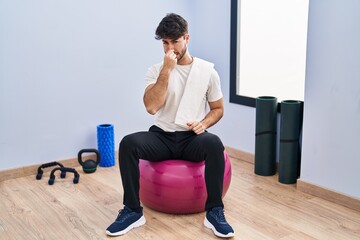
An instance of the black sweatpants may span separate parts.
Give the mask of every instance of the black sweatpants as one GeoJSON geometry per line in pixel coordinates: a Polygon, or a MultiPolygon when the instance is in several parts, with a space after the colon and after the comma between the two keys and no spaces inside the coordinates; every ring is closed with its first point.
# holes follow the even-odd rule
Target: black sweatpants
{"type": "Polygon", "coordinates": [[[140,208],[139,190],[140,186],[139,181],[140,176],[139,169],[139,159],[145,159],[151,161],[161,161],[171,159],[178,159],[187,160],[193,162],[199,162],[205,160],[205,179],[207,194],[206,206],[204,206],[204,210],[208,210],[216,206],[223,206],[222,198],[224,171],[225,166],[224,155],[224,147],[219,137],[208,132],[198,135],[191,131],[166,132],[156,126],[152,126],[148,131],[134,133],[126,136],[121,140],[119,148],[119,163],[121,176],[124,192],[123,204],[130,208],[135,209],[140,208]]]}

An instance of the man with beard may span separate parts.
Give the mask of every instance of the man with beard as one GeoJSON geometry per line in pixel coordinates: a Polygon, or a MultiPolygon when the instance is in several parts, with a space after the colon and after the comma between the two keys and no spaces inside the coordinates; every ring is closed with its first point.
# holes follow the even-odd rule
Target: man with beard
{"type": "Polygon", "coordinates": [[[123,235],[133,228],[141,226],[146,222],[140,202],[139,193],[139,159],[145,159],[151,161],[160,161],[170,159],[183,159],[188,161],[197,162],[205,160],[205,180],[207,192],[207,199],[204,208],[206,214],[204,225],[212,230],[217,237],[234,237],[234,231],[225,219],[222,198],[224,171],[225,164],[223,151],[224,147],[219,137],[208,132],[207,129],[219,121],[223,115],[224,107],[219,75],[214,68],[214,64],[191,55],[187,46],[190,39],[187,21],[177,14],[171,13],[165,16],[159,24],[155,32],[157,40],[162,40],[165,55],[162,62],[154,65],[148,69],[145,79],[145,90],[143,99],[147,112],[155,116],[154,125],[147,131],[134,133],[126,136],[121,140],[119,148],[119,165],[124,193],[123,200],[124,208],[119,213],[115,221],[107,228],[106,233],[111,236],[123,235]]]}

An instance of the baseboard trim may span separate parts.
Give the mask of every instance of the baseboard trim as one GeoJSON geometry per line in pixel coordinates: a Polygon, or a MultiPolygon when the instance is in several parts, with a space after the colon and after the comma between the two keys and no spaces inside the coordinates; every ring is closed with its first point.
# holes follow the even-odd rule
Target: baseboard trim
{"type": "MultiPolygon", "coordinates": [[[[36,175],[38,168],[44,163],[38,163],[40,164],[31,165],[12,169],[0,171],[0,182],[13,179],[32,175],[36,175]]],[[[77,158],[70,158],[68,159],[56,161],[62,164],[66,167],[68,167],[72,168],[80,166],[77,158]]],[[[95,159],[95,154],[90,154],[88,155],[87,155],[82,158],[84,161],[90,159],[95,159]]],[[[49,172],[54,168],[52,167],[48,167],[50,168],[46,168],[42,169],[44,173],[49,172]]],[[[53,161],[48,161],[51,162],[53,161]]]]}
{"type": "Polygon", "coordinates": [[[311,183],[309,183],[298,178],[297,182],[296,187],[297,185],[297,190],[329,201],[349,208],[358,211],[360,211],[360,199],[340,193],[311,183]]]}
{"type": "MultiPolygon", "coordinates": [[[[297,190],[306,193],[326,200],[355,210],[360,212],[360,199],[340,193],[323,187],[312,184],[302,180],[303,179],[298,179],[296,185],[297,190]]],[[[254,158],[254,154],[242,151],[226,146],[225,148],[229,156],[233,158],[254,164],[255,162],[254,158]]]]}
{"type": "Polygon", "coordinates": [[[232,158],[233,158],[244,161],[249,163],[254,164],[254,154],[247,152],[239,150],[236,149],[228,146],[225,146],[225,149],[228,155],[232,158]]]}
{"type": "MultiPolygon", "coordinates": [[[[17,178],[24,177],[37,174],[37,170],[39,166],[44,163],[38,163],[40,164],[31,165],[12,169],[0,171],[0,182],[17,178]]],[[[254,155],[250,153],[242,151],[236,149],[231,147],[225,146],[225,148],[228,154],[231,158],[233,158],[254,164],[254,155]]],[[[56,161],[67,167],[78,167],[79,165],[77,158],[70,158],[68,159],[56,161]]],[[[95,155],[95,154],[84,155],[83,160],[92,159],[90,158],[94,159],[95,155]]],[[[44,173],[46,172],[50,172],[52,168],[47,168],[43,169],[44,173]]],[[[116,157],[117,155],[117,150],[116,152],[116,157]]]]}

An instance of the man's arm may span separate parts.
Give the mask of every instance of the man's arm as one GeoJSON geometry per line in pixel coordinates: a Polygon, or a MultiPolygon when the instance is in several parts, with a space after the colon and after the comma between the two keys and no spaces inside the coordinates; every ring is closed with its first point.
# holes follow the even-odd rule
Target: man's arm
{"type": "Polygon", "coordinates": [[[187,123],[188,126],[190,130],[194,131],[198,135],[204,132],[204,131],[212,126],[218,122],[222,117],[224,113],[224,107],[223,98],[220,99],[214,102],[209,102],[210,110],[203,120],[199,122],[191,122],[187,123]]]}
{"type": "Polygon", "coordinates": [[[148,86],[145,90],[144,96],[143,99],[147,112],[153,115],[162,107],[165,102],[167,92],[169,76],[170,73],[165,72],[167,71],[162,70],[155,84],[152,84],[148,86]]]}
{"type": "Polygon", "coordinates": [[[171,71],[173,70],[177,62],[176,57],[172,49],[165,54],[164,59],[164,63],[156,83],[149,85],[146,89],[143,97],[143,101],[146,108],[147,112],[153,115],[162,107],[165,102],[166,97],[167,93],[168,83],[171,71]]]}

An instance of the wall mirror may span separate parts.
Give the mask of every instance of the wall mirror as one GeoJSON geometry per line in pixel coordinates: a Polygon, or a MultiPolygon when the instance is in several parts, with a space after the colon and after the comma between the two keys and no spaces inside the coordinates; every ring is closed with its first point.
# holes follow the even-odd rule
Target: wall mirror
{"type": "Polygon", "coordinates": [[[308,0],[231,0],[231,6],[230,81],[230,102],[255,107],[255,98],[261,96],[277,96],[279,104],[282,100],[304,100],[307,31],[308,13],[308,0]]]}

